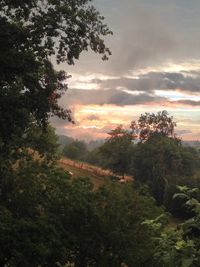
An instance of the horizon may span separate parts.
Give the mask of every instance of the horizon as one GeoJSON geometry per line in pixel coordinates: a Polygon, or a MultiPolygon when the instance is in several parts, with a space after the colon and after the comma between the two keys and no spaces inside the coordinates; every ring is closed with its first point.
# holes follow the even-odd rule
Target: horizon
{"type": "MultiPolygon", "coordinates": [[[[105,138],[89,139],[81,139],[74,137],[64,134],[60,134],[56,133],[56,136],[59,137],[65,137],[71,139],[73,141],[79,141],[87,143],[85,144],[90,144],[90,142],[96,142],[94,143],[99,142],[101,145],[102,141],[104,143],[107,139],[108,141],[109,135],[108,133],[105,138]]],[[[200,140],[185,140],[181,138],[180,141],[187,144],[196,143],[196,141],[199,145],[200,144],[200,140]]],[[[134,142],[138,143],[139,141],[140,140],[136,138],[135,140],[134,138],[134,142]]]]}

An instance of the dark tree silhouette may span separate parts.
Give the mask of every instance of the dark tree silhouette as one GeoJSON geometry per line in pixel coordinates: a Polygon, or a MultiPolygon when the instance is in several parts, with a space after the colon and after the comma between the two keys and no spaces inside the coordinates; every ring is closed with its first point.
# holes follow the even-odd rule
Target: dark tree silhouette
{"type": "Polygon", "coordinates": [[[132,121],[131,126],[131,128],[133,132],[133,134],[139,138],[141,142],[143,142],[147,140],[153,135],[161,135],[170,137],[175,138],[174,127],[175,129],[176,123],[175,121],[174,123],[173,117],[169,115],[167,111],[161,111],[156,114],[152,113],[146,113],[141,115],[138,121],[132,121]]]}
{"type": "Polygon", "coordinates": [[[90,0],[36,0],[32,1],[10,0],[1,0],[0,5],[0,101],[0,146],[4,152],[9,148],[10,152],[15,147],[20,147],[24,132],[33,120],[40,126],[46,126],[49,116],[55,115],[65,119],[71,120],[70,110],[65,110],[59,106],[58,101],[67,88],[64,82],[68,77],[64,71],[56,71],[51,63],[51,57],[54,56],[58,63],[63,62],[74,65],[75,59],[79,59],[81,52],[90,49],[102,55],[105,60],[110,54],[110,50],[105,46],[103,37],[111,33],[107,26],[103,21],[104,19],[94,7],[90,5],[90,0]]]}

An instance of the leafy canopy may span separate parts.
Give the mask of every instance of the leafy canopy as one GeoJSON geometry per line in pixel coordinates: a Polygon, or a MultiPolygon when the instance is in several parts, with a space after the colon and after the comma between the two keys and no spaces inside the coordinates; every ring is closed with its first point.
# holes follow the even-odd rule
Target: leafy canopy
{"type": "Polygon", "coordinates": [[[88,152],[87,149],[86,143],[83,141],[75,140],[70,143],[71,144],[66,144],[63,149],[63,155],[69,158],[74,159],[83,159],[87,152],[88,152]]]}
{"type": "Polygon", "coordinates": [[[39,126],[46,124],[50,115],[55,115],[65,119],[71,120],[70,111],[64,109],[59,106],[58,101],[67,88],[64,81],[69,77],[62,71],[56,71],[51,62],[51,58],[56,59],[57,63],[66,62],[73,65],[83,51],[90,49],[102,55],[105,60],[111,51],[105,46],[103,38],[112,33],[103,21],[104,19],[99,13],[90,3],[90,0],[35,0],[31,1],[11,0],[1,0],[0,5],[0,69],[0,144],[2,148],[1,152],[21,146],[20,140],[25,130],[31,123],[33,117],[39,126]]]}
{"type": "Polygon", "coordinates": [[[55,167],[38,162],[24,161],[15,170],[15,176],[7,176],[1,191],[0,200],[0,247],[0,265],[13,267],[18,266],[30,267],[61,266],[72,265],[78,267],[91,266],[113,266],[120,267],[123,262],[130,266],[141,266],[151,259],[153,245],[147,228],[141,225],[142,220],[156,218],[163,211],[156,207],[153,199],[148,196],[142,196],[133,188],[132,184],[122,185],[118,183],[108,183],[95,191],[88,178],[78,178],[70,179],[69,175],[55,167]]]}
{"type": "Polygon", "coordinates": [[[148,140],[151,136],[156,135],[161,135],[170,137],[175,138],[174,127],[175,129],[176,123],[175,121],[174,123],[173,117],[169,115],[167,111],[161,111],[156,114],[152,113],[148,113],[142,114],[138,120],[139,121],[132,121],[131,126],[131,128],[136,137],[138,137],[141,142],[148,140]]]}
{"type": "Polygon", "coordinates": [[[99,149],[100,152],[102,156],[103,162],[104,167],[106,167],[110,169],[115,173],[124,175],[124,174],[128,172],[131,163],[130,158],[131,160],[131,152],[133,148],[133,142],[134,136],[129,131],[125,130],[122,126],[118,126],[117,128],[108,133],[110,137],[109,137],[106,141],[99,149]]]}

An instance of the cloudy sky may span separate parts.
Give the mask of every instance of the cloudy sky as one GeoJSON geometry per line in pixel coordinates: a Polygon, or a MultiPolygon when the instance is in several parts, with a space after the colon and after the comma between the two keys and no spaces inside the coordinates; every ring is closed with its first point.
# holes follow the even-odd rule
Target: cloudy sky
{"type": "Polygon", "coordinates": [[[62,97],[61,105],[72,110],[76,124],[72,125],[67,122],[52,118],[52,124],[56,127],[57,133],[71,136],[76,138],[87,139],[105,138],[108,131],[121,124],[128,128],[131,121],[137,119],[142,113],[166,110],[177,120],[177,132],[184,140],[200,140],[200,18],[199,14],[200,6],[200,0],[94,0],[93,3],[104,16],[114,35],[105,40],[113,53],[108,62],[101,61],[100,56],[90,53],[86,53],[72,66],[62,64],[58,67],[67,71],[73,77],[68,80],[69,91],[62,97]]]}

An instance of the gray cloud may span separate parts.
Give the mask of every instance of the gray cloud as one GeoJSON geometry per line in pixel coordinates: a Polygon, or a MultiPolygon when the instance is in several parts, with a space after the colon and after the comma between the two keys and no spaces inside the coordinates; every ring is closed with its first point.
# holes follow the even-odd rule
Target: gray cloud
{"type": "Polygon", "coordinates": [[[181,100],[177,101],[173,101],[172,103],[179,104],[185,106],[185,105],[188,106],[200,107],[200,101],[186,100],[181,100]]]}
{"type": "Polygon", "coordinates": [[[70,122],[66,119],[66,120],[61,119],[55,116],[54,116],[50,118],[50,122],[54,127],[58,128],[62,128],[64,124],[65,125],[69,125],[72,123],[70,122]]]}
{"type": "Polygon", "coordinates": [[[179,135],[191,134],[193,132],[189,130],[176,130],[176,134],[179,135]]]}
{"type": "MultiPolygon", "coordinates": [[[[185,106],[200,106],[200,101],[196,101],[189,99],[184,99],[177,101],[175,100],[173,101],[166,97],[161,97],[156,94],[155,90],[159,91],[160,90],[165,91],[169,90],[173,91],[177,91],[191,95],[200,95],[200,72],[194,71],[185,71],[181,73],[171,72],[150,72],[146,74],[141,75],[136,78],[124,78],[126,77],[105,80],[97,79],[88,81],[88,83],[97,83],[100,89],[96,90],[70,89],[67,93],[61,100],[61,102],[64,107],[66,102],[69,107],[73,107],[78,104],[83,105],[88,105],[92,104],[101,105],[111,104],[119,106],[133,105],[144,104],[152,104],[156,103],[162,105],[162,103],[166,103],[175,105],[177,104],[185,106]],[[137,91],[136,95],[133,91],[137,91]]],[[[96,118],[90,118],[93,120],[96,118]]]]}
{"type": "Polygon", "coordinates": [[[126,0],[121,2],[121,4],[119,8],[120,14],[116,14],[113,24],[115,25],[114,34],[115,32],[114,38],[111,42],[111,46],[113,49],[113,56],[110,60],[110,70],[116,73],[127,73],[131,70],[150,65],[158,64],[174,56],[175,50],[177,50],[178,44],[177,35],[169,21],[164,20],[159,14],[163,7],[162,5],[159,9],[149,10],[147,5],[141,4],[141,1],[132,1],[126,0]]]}
{"type": "Polygon", "coordinates": [[[196,93],[200,93],[200,72],[187,72],[182,73],[168,72],[150,72],[144,75],[141,75],[137,78],[125,78],[123,77],[119,79],[112,79],[101,81],[101,83],[98,79],[98,84],[100,84],[101,88],[113,88],[122,87],[128,90],[135,91],[153,92],[155,90],[178,90],[184,92],[196,93]]]}
{"type": "MultiPolygon", "coordinates": [[[[186,62],[191,63],[195,60],[200,60],[200,55],[199,51],[200,45],[200,21],[199,17],[200,1],[194,0],[170,0],[166,1],[156,0],[94,0],[94,4],[106,18],[106,21],[115,34],[107,39],[106,42],[112,50],[112,55],[108,62],[101,61],[99,56],[88,52],[84,53],[74,67],[66,64],[62,64],[58,67],[65,70],[70,73],[85,75],[91,73],[105,74],[109,76],[123,77],[125,75],[129,75],[130,70],[137,72],[145,67],[153,69],[165,69],[167,63],[175,63],[180,65],[186,62]]],[[[157,90],[178,90],[193,95],[200,93],[200,72],[185,72],[180,73],[160,72],[151,72],[136,79],[121,78],[103,81],[99,79],[92,81],[100,86],[101,90],[80,90],[70,89],[67,93],[61,100],[61,104],[66,108],[71,107],[76,114],[76,104],[84,105],[95,104],[101,105],[110,104],[121,106],[143,104],[150,104],[157,103],[176,107],[176,105],[197,107],[200,106],[200,101],[188,100],[171,101],[166,97],[156,97],[154,91],[157,90]],[[123,90],[119,90],[119,86],[129,91],[139,91],[141,94],[134,95],[123,90]]],[[[67,131],[61,126],[65,126],[67,122],[54,120],[60,131],[67,131]]],[[[97,129],[85,129],[82,133],[86,138],[89,130],[94,134],[99,133],[97,129]]],[[[72,135],[76,136],[76,128],[67,129],[72,135]]],[[[91,120],[95,119],[92,115],[91,120]]],[[[182,113],[186,112],[182,109],[182,113]]]]}
{"type": "Polygon", "coordinates": [[[105,1],[99,0],[95,0],[93,4],[97,5],[101,12],[106,17],[106,21],[115,34],[105,40],[111,49],[113,54],[108,62],[101,62],[98,56],[90,53],[84,54],[77,63],[77,67],[65,67],[72,72],[97,72],[109,74],[127,74],[130,70],[134,70],[148,66],[153,66],[164,65],[168,62],[187,61],[191,59],[199,59],[200,36],[199,27],[199,12],[200,5],[198,1],[190,1],[187,5],[185,0],[170,0],[166,1],[154,0],[109,0],[105,1]]]}
{"type": "Polygon", "coordinates": [[[89,115],[85,117],[84,116],[84,120],[94,121],[98,121],[102,119],[97,115],[95,114],[90,114],[92,115],[89,115]]]}
{"type": "MultiPolygon", "coordinates": [[[[178,105],[187,106],[200,106],[200,101],[196,101],[188,99],[174,100],[170,100],[169,98],[156,95],[153,91],[153,87],[145,87],[140,85],[139,87],[135,87],[135,91],[136,90],[142,91],[138,94],[134,94],[121,90],[115,88],[113,89],[88,90],[78,89],[70,89],[67,93],[62,99],[62,105],[67,102],[69,107],[73,107],[75,113],[76,111],[76,105],[93,105],[91,104],[100,105],[114,105],[118,106],[137,105],[142,105],[140,104],[147,105],[154,104],[165,105],[174,106],[178,105]]],[[[162,84],[159,89],[163,89],[170,88],[165,87],[167,83],[171,84],[171,81],[167,81],[162,84]]],[[[92,114],[89,120],[98,120],[99,118],[92,114]]],[[[172,82],[171,89],[177,89],[172,82]]],[[[133,90],[133,87],[126,87],[130,90],[133,90]]],[[[111,83],[114,88],[113,81],[111,83]]],[[[195,87],[191,87],[194,91],[195,87]]],[[[127,82],[130,83],[130,78],[127,82]]],[[[142,83],[144,85],[143,80],[142,83]]]]}
{"type": "Polygon", "coordinates": [[[72,89],[67,93],[65,97],[63,97],[63,102],[67,102],[69,106],[72,105],[78,105],[76,104],[85,105],[95,104],[98,105],[107,105],[111,104],[119,106],[132,105],[145,104],[157,102],[161,102],[167,100],[167,98],[161,97],[154,95],[143,93],[136,95],[131,94],[124,91],[119,90],[115,89],[90,90],[86,90],[72,89]]]}

